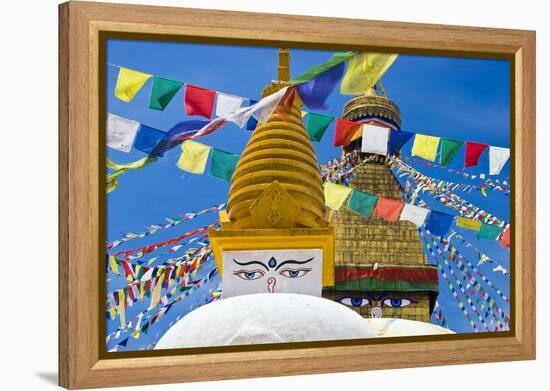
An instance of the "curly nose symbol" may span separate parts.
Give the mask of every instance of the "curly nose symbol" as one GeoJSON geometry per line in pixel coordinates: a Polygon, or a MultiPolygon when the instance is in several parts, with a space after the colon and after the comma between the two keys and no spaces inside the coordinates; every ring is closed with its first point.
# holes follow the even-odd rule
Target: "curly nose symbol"
{"type": "Polygon", "coordinates": [[[270,293],[274,293],[275,289],[276,281],[276,279],[272,277],[269,277],[267,281],[268,287],[269,294],[270,293]]]}

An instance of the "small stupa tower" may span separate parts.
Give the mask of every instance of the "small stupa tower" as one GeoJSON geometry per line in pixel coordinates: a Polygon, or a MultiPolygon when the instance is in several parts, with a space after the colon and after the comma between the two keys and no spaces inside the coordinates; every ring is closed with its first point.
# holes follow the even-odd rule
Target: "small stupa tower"
{"type": "MultiPolygon", "coordinates": [[[[428,322],[438,293],[438,277],[436,267],[428,264],[416,226],[408,221],[389,222],[377,216],[365,217],[343,207],[335,216],[332,224],[335,230],[335,259],[336,279],[334,289],[325,289],[323,296],[344,303],[365,317],[377,317],[400,318],[428,322]]],[[[401,187],[391,172],[386,156],[365,154],[361,152],[362,139],[358,138],[345,147],[343,152],[357,151],[362,158],[370,158],[367,163],[357,167],[349,186],[356,189],[387,198],[402,199],[401,187]]],[[[402,126],[399,108],[387,95],[380,81],[379,82],[363,95],[351,99],[344,107],[343,118],[397,130],[402,126]]]]}
{"type": "MultiPolygon", "coordinates": [[[[228,199],[227,210],[220,213],[221,230],[211,230],[209,234],[218,270],[222,275],[222,296],[233,284],[226,275],[233,264],[241,265],[256,262],[259,270],[256,276],[247,268],[243,277],[253,280],[259,275],[274,272],[277,267],[277,275],[272,276],[277,280],[274,290],[270,285],[269,291],[279,292],[278,288],[295,293],[304,293],[299,288],[296,292],[291,284],[280,276],[282,269],[278,269],[283,257],[302,263],[310,258],[313,250],[320,254],[319,264],[322,268],[322,286],[320,281],[318,291],[321,296],[321,287],[334,285],[334,245],[333,229],[329,227],[327,209],[325,205],[322,180],[315,152],[303,123],[301,112],[302,103],[297,94],[288,94],[293,102],[286,107],[279,105],[266,122],[258,125],[243,152],[233,174],[228,199]],[[279,255],[265,260],[259,259],[277,251],[279,255]],[[245,258],[253,261],[242,262],[245,258]],[[267,270],[262,269],[261,261],[267,270]]],[[[288,49],[279,49],[278,80],[274,81],[263,90],[262,97],[271,95],[289,86],[290,54],[288,49]]],[[[293,269],[287,276],[299,276],[298,269],[293,269]]],[[[308,277],[315,273],[315,267],[311,268],[308,277]]],[[[231,272],[240,276],[240,269],[231,272]]],[[[242,292],[238,288],[230,292],[242,292]]]]}

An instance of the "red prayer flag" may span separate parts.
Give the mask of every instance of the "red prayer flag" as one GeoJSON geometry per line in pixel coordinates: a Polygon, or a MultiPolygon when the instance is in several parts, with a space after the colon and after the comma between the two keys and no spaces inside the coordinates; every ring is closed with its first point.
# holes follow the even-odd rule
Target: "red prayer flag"
{"type": "Polygon", "coordinates": [[[465,168],[478,165],[479,160],[481,155],[485,150],[488,146],[487,144],[483,144],[472,142],[466,142],[465,162],[464,165],[465,168]]]}
{"type": "Polygon", "coordinates": [[[510,248],[510,227],[507,227],[505,231],[503,233],[500,240],[501,245],[505,247],[510,248]]]}
{"type": "Polygon", "coordinates": [[[212,90],[209,90],[187,84],[185,90],[185,96],[184,101],[185,111],[187,115],[199,115],[210,119],[212,115],[216,96],[216,92],[212,90]]]}
{"type": "Polygon", "coordinates": [[[364,123],[359,122],[355,122],[347,120],[340,118],[336,118],[336,128],[334,138],[334,146],[345,146],[350,143],[352,138],[357,131],[364,123]]]}
{"type": "Polygon", "coordinates": [[[378,201],[375,208],[374,213],[375,215],[383,218],[388,221],[395,222],[399,219],[400,213],[404,205],[404,203],[400,200],[379,197],[378,201]]]}

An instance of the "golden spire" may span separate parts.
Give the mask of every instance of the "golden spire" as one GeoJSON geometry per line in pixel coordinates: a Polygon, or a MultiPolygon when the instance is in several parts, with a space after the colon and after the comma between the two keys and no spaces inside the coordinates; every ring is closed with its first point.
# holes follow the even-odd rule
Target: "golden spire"
{"type": "Polygon", "coordinates": [[[279,61],[278,66],[278,80],[281,81],[288,82],[290,79],[290,53],[288,48],[279,48],[278,57],[279,61]]]}

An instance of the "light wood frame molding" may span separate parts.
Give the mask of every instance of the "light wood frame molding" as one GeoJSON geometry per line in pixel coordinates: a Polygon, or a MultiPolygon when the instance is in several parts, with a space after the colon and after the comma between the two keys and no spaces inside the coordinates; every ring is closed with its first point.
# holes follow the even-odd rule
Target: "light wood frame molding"
{"type": "Polygon", "coordinates": [[[60,4],[59,50],[59,384],[70,389],[82,388],[317,373],[534,359],[535,349],[535,32],[531,31],[282,15],[82,2],[60,4]],[[111,355],[103,353],[104,340],[100,326],[105,316],[100,310],[101,274],[104,270],[105,239],[101,235],[101,215],[104,202],[105,149],[104,145],[104,100],[100,96],[100,44],[106,35],[148,36],[150,40],[163,39],[203,42],[208,41],[275,46],[284,43],[291,47],[390,51],[406,53],[476,57],[509,58],[511,66],[511,145],[512,151],[511,172],[514,189],[511,195],[512,242],[511,305],[512,330],[496,337],[459,335],[443,338],[424,337],[387,339],[363,343],[336,343],[319,346],[305,344],[297,346],[256,346],[254,350],[216,349],[204,352],[193,351],[168,355],[157,352],[147,355],[111,355]],[[191,364],[195,370],[185,370],[191,364]]]}

